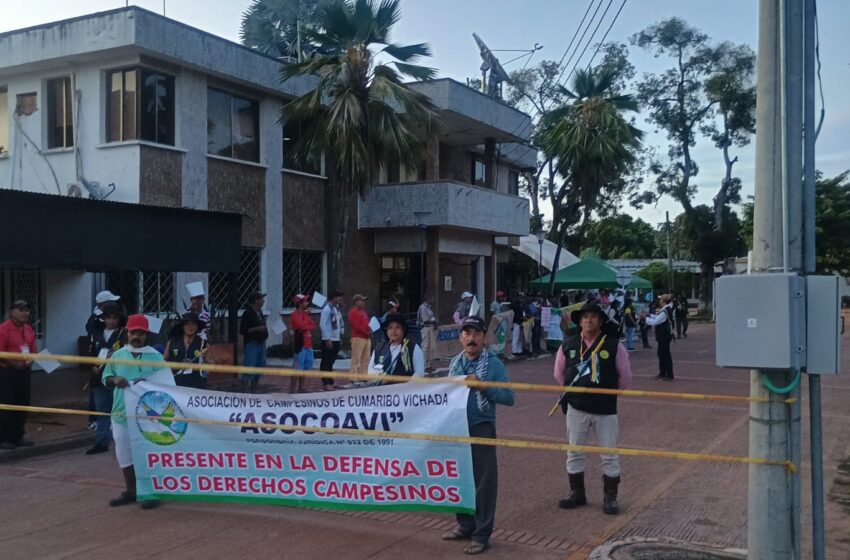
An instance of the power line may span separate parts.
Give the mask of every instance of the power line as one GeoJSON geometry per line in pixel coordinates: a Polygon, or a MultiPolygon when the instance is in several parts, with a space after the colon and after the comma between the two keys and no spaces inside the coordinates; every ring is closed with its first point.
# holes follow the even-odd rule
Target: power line
{"type": "Polygon", "coordinates": [[[582,19],[578,25],[575,31],[558,64],[558,68],[560,69],[565,59],[567,54],[571,48],[577,36],[579,31],[585,20],[591,8],[595,2],[595,0],[589,0],[588,6],[582,19]]]}
{"type": "Polygon", "coordinates": [[[609,0],[608,4],[602,16],[599,20],[594,30],[584,48],[574,64],[573,68],[570,73],[567,77],[565,83],[568,83],[570,78],[571,78],[588,47],[591,45],[593,38],[598,30],[606,14],[613,2],[613,0],[609,0]]]}
{"type": "Polygon", "coordinates": [[[624,0],[618,10],[602,38],[598,44],[586,68],[589,69],[596,55],[599,51],[601,47],[604,43],[609,33],[616,22],[625,5],[628,0],[624,0]]]}
{"type": "MultiPolygon", "coordinates": [[[[584,39],[586,34],[597,14],[604,0],[600,0],[590,20],[584,30],[572,54],[569,59],[560,71],[556,83],[560,82],[566,69],[572,61],[574,56],[578,49],[578,47],[584,39]]],[[[609,0],[609,4],[613,0],[609,0]]]]}

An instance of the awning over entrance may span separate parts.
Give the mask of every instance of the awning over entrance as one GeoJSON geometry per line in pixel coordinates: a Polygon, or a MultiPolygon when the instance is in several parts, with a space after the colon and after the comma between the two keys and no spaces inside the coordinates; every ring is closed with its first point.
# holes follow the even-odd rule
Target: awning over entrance
{"type": "Polygon", "coordinates": [[[140,270],[238,273],[240,268],[241,230],[241,215],[233,214],[102,201],[0,189],[0,266],[24,268],[67,269],[81,269],[91,271],[140,270]]]}
{"type": "MultiPolygon", "coordinates": [[[[509,247],[528,256],[536,261],[541,258],[541,248],[538,240],[535,235],[527,235],[519,238],[519,245],[509,247]]],[[[552,270],[554,263],[554,259],[557,248],[557,244],[544,238],[542,248],[542,266],[547,269],[552,270]]],[[[581,261],[578,257],[566,249],[562,247],[558,262],[558,271],[581,261]]]]}

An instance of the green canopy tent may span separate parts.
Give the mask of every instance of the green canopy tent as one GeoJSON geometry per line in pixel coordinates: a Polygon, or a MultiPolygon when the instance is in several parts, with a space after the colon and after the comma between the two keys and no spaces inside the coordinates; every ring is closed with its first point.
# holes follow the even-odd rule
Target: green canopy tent
{"type": "MultiPolygon", "coordinates": [[[[620,287],[617,281],[618,270],[596,258],[588,257],[568,267],[562,269],[556,273],[554,290],[588,289],[615,289],[620,287]]],[[[652,289],[652,282],[633,274],[627,287],[629,289],[652,289]]],[[[530,282],[530,286],[542,289],[548,286],[551,274],[548,274],[530,282]]]]}

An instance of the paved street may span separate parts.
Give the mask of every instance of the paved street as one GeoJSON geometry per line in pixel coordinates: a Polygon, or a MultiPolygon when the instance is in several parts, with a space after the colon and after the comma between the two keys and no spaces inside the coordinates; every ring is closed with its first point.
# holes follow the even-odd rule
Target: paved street
{"type": "MultiPolygon", "coordinates": [[[[453,525],[450,516],[396,513],[343,513],[260,506],[172,503],[152,512],[133,507],[110,509],[106,502],[120,491],[120,474],[110,453],[87,458],[81,449],[0,465],[0,556],[3,560],[65,558],[242,558],[429,559],[461,557],[462,544],[440,541],[440,533],[453,525]]],[[[556,502],[567,490],[563,455],[550,452],[500,449],[500,490],[497,529],[487,558],[584,558],[597,543],[630,536],[665,537],[723,546],[746,547],[747,466],[624,457],[620,500],[621,514],[613,517],[601,513],[602,492],[598,456],[588,458],[589,506],[571,513],[557,508],[556,502]]],[[[621,446],[627,447],[738,455],[747,455],[748,405],[656,399],[620,399],[621,446]]],[[[746,395],[750,381],[747,372],[715,369],[713,325],[694,324],[689,339],[674,343],[675,383],[655,382],[656,364],[654,350],[641,350],[631,355],[638,389],[746,395]]],[[[850,376],[824,379],[826,494],[843,490],[831,482],[839,473],[839,463],[850,455],[850,376]]],[[[550,395],[522,393],[513,409],[499,409],[498,430],[501,437],[557,442],[564,441],[564,415],[546,416],[555,399],[550,395]]],[[[838,560],[850,557],[850,510],[828,498],[827,557],[838,560]]],[[[552,383],[552,357],[512,363],[508,371],[513,380],[552,383]]],[[[801,475],[805,497],[809,492],[808,431],[804,428],[804,461],[801,475]]],[[[809,505],[804,497],[804,550],[810,550],[809,505]]],[[[808,407],[803,405],[804,427],[808,422],[808,407]]],[[[845,372],[850,361],[845,350],[845,372]]]]}

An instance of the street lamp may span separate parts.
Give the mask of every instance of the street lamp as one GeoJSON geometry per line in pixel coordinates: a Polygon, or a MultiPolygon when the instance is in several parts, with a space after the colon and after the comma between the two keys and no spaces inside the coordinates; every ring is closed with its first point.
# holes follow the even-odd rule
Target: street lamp
{"type": "Polygon", "coordinates": [[[433,213],[429,211],[414,211],[418,227],[420,231],[420,302],[420,306],[424,301],[426,282],[426,274],[424,265],[425,257],[425,253],[427,249],[426,233],[427,227],[424,219],[433,213]]]}
{"type": "Polygon", "coordinates": [[[541,228],[534,232],[537,238],[539,246],[538,273],[538,279],[542,277],[542,249],[546,234],[544,230],[541,228]]]}

